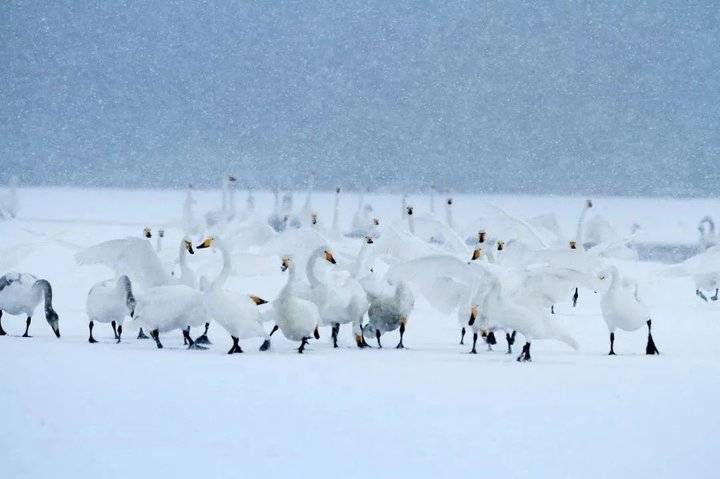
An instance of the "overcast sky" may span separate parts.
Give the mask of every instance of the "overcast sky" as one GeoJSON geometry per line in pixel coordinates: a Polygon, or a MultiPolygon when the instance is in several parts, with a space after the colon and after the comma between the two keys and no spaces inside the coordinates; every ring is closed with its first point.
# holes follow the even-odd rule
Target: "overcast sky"
{"type": "Polygon", "coordinates": [[[716,2],[394,2],[382,1],[309,2],[56,1],[9,1],[0,2],[0,182],[16,174],[24,184],[58,184],[179,187],[191,181],[201,186],[214,185],[225,170],[256,186],[300,186],[314,170],[321,186],[369,187],[397,190],[422,188],[433,183],[457,191],[486,191],[568,193],[715,195],[720,188],[720,10],[716,2]]]}

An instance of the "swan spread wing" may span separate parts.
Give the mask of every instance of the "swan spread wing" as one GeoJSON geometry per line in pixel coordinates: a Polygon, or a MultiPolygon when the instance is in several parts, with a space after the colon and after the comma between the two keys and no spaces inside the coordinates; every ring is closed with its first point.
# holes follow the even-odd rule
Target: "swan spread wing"
{"type": "Polygon", "coordinates": [[[76,253],[76,262],[81,265],[99,264],[107,267],[114,271],[116,275],[126,275],[135,282],[145,287],[154,287],[168,283],[168,278],[156,253],[148,241],[140,238],[127,238],[106,241],[76,253]]]}

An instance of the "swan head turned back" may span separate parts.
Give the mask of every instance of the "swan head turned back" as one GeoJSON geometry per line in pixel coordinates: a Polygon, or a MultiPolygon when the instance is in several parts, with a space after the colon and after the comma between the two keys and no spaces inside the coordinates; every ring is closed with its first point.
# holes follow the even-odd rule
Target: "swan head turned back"
{"type": "Polygon", "coordinates": [[[152,236],[151,228],[147,227],[146,226],[143,230],[143,237],[148,238],[148,239],[153,237],[152,236]]]}

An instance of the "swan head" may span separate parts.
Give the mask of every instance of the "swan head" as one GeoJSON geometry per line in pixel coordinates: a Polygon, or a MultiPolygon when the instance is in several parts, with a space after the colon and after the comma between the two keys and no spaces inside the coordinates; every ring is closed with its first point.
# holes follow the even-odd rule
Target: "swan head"
{"type": "Polygon", "coordinates": [[[505,241],[501,240],[498,240],[496,244],[496,250],[499,251],[503,251],[505,246],[505,241]]]}
{"type": "Polygon", "coordinates": [[[336,191],[335,189],[336,194],[338,194],[342,191],[341,190],[340,186],[336,187],[336,191]]]}
{"type": "Polygon", "coordinates": [[[192,243],[189,239],[188,240],[187,238],[183,240],[183,245],[188,253],[190,254],[194,254],[194,251],[192,243]]]}
{"type": "Polygon", "coordinates": [[[143,230],[143,236],[146,238],[152,238],[152,235],[151,228],[147,227],[146,226],[143,230]]]}
{"type": "Polygon", "coordinates": [[[249,295],[250,299],[258,306],[263,304],[267,304],[269,302],[255,295],[249,295]]]}
{"type": "Polygon", "coordinates": [[[406,209],[408,216],[412,216],[413,214],[414,208],[411,206],[407,206],[406,209]]]}
{"type": "Polygon", "coordinates": [[[478,310],[476,305],[473,305],[470,310],[470,316],[468,321],[468,325],[471,326],[474,324],[477,318],[478,314],[478,310]]]}
{"type": "Polygon", "coordinates": [[[375,226],[379,226],[380,224],[380,222],[378,218],[376,217],[377,218],[373,218],[373,225],[375,226]]]}
{"type": "Polygon", "coordinates": [[[332,253],[329,249],[325,249],[323,253],[324,259],[330,263],[332,264],[336,264],[336,261],[332,253]]]}
{"type": "Polygon", "coordinates": [[[453,204],[453,198],[448,198],[447,201],[446,200],[448,206],[452,206],[453,204]]]}
{"type": "Polygon", "coordinates": [[[318,215],[315,213],[314,212],[311,216],[311,224],[313,225],[317,225],[318,223],[318,215]]]}
{"type": "Polygon", "coordinates": [[[292,264],[292,259],[288,256],[286,256],[282,258],[281,267],[281,271],[284,272],[288,269],[289,269],[292,264]]]}
{"type": "Polygon", "coordinates": [[[161,238],[163,238],[165,234],[165,233],[164,229],[159,229],[158,232],[158,236],[161,238]]]}
{"type": "Polygon", "coordinates": [[[203,249],[211,247],[214,243],[215,242],[215,238],[211,236],[203,240],[204,241],[195,247],[198,249],[203,249]]]}
{"type": "Polygon", "coordinates": [[[473,252],[473,253],[471,257],[471,261],[475,261],[481,258],[482,256],[483,251],[482,248],[476,248],[473,252]]]}
{"type": "Polygon", "coordinates": [[[570,240],[568,243],[570,249],[572,250],[576,250],[577,248],[577,242],[574,240],[570,240]]]}
{"type": "Polygon", "coordinates": [[[585,203],[585,207],[588,208],[588,209],[593,207],[593,203],[591,199],[587,199],[585,203]]]}
{"type": "Polygon", "coordinates": [[[478,242],[480,243],[484,243],[486,238],[486,231],[484,230],[480,230],[478,233],[478,242]]]}
{"type": "Polygon", "coordinates": [[[55,310],[49,307],[46,311],[46,319],[48,323],[52,329],[56,337],[60,338],[59,321],[59,317],[55,310]]]}
{"type": "Polygon", "coordinates": [[[364,239],[365,243],[368,244],[372,244],[374,243],[373,239],[369,236],[365,236],[364,239]]]}

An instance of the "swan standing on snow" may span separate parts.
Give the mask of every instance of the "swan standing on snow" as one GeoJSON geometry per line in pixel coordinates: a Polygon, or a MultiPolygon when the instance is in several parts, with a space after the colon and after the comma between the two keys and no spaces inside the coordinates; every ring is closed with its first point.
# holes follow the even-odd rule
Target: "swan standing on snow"
{"type": "Polygon", "coordinates": [[[135,312],[133,320],[147,329],[156,343],[158,349],[163,349],[158,334],[178,329],[182,330],[183,336],[189,345],[188,349],[206,349],[202,346],[196,345],[190,336],[188,326],[199,326],[207,322],[208,318],[203,295],[200,291],[184,285],[165,285],[150,288],[139,294],[136,300],[135,312]]]}
{"type": "Polygon", "coordinates": [[[403,340],[407,322],[414,306],[414,296],[408,285],[403,280],[396,284],[393,295],[376,296],[371,298],[371,302],[368,311],[368,322],[363,328],[363,333],[366,338],[375,338],[379,348],[382,348],[381,339],[382,334],[399,329],[400,337],[399,342],[396,347],[398,349],[404,349],[403,340]]]}
{"type": "Polygon", "coordinates": [[[282,259],[281,271],[288,271],[288,281],[273,303],[273,307],[276,324],[274,331],[279,328],[287,339],[301,342],[297,352],[302,354],[309,339],[313,336],[319,340],[318,326],[321,320],[317,305],[310,301],[301,298],[295,294],[296,272],[294,261],[288,257],[282,259]]]}
{"type": "Polygon", "coordinates": [[[602,281],[610,280],[610,285],[601,300],[601,308],[604,319],[610,332],[610,350],[609,355],[615,355],[614,348],[615,330],[620,329],[626,331],[635,331],[646,325],[648,329],[648,337],[646,347],[646,355],[653,355],[659,354],[651,333],[652,322],[649,310],[637,297],[636,293],[627,287],[623,286],[617,267],[612,266],[606,270],[600,273],[598,277],[602,281]]]}
{"type": "Polygon", "coordinates": [[[125,274],[116,279],[111,279],[96,283],[89,291],[86,302],[86,310],[89,320],[89,343],[97,343],[93,335],[94,322],[110,323],[117,343],[121,342],[123,320],[128,313],[132,318],[135,308],[135,300],[130,279],[125,274]]]}
{"type": "Polygon", "coordinates": [[[45,318],[56,336],[60,338],[59,317],[52,305],[52,289],[50,283],[44,279],[37,279],[33,274],[10,272],[0,278],[0,335],[6,335],[1,323],[2,313],[6,312],[12,315],[26,314],[26,327],[23,337],[29,337],[29,329],[33,314],[40,301],[44,299],[45,318]]]}
{"type": "Polygon", "coordinates": [[[230,334],[233,344],[227,354],[242,353],[242,349],[238,343],[240,339],[246,339],[260,337],[265,338],[259,350],[264,352],[270,348],[270,338],[260,322],[260,314],[257,307],[268,302],[254,295],[244,295],[228,294],[223,288],[231,270],[231,262],[229,254],[225,245],[219,237],[211,237],[205,239],[196,249],[204,249],[215,245],[220,249],[223,259],[222,269],[218,276],[203,292],[205,296],[205,302],[209,315],[217,322],[230,334]]]}
{"type": "Polygon", "coordinates": [[[326,247],[320,247],[315,250],[308,260],[306,268],[306,272],[311,288],[313,300],[318,307],[321,319],[319,326],[332,326],[332,339],[334,348],[338,347],[337,340],[341,324],[352,323],[357,345],[359,347],[366,346],[362,340],[362,324],[363,318],[369,307],[366,294],[362,286],[354,277],[340,278],[326,277],[325,281],[320,280],[315,269],[317,263],[321,258],[332,264],[337,264],[331,252],[326,247]]]}

